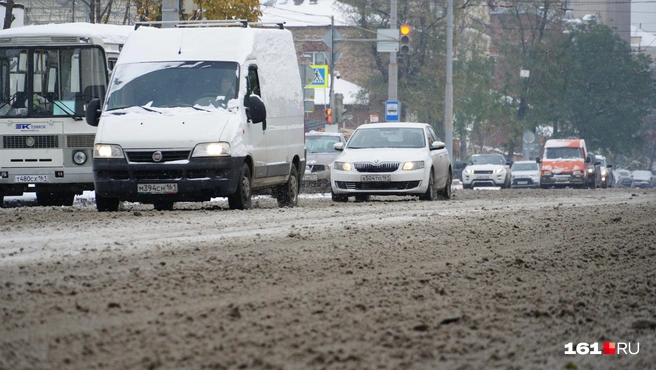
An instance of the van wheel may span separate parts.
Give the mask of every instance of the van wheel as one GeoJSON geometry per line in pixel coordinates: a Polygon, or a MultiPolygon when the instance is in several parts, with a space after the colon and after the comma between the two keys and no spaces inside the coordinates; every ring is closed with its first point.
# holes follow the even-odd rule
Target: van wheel
{"type": "Polygon", "coordinates": [[[450,171],[448,174],[447,181],[444,188],[440,191],[438,193],[439,197],[443,200],[447,200],[451,199],[452,195],[452,175],[450,171]]]}
{"type": "Polygon", "coordinates": [[[436,196],[435,183],[433,168],[431,168],[429,178],[428,187],[425,193],[420,196],[420,200],[426,200],[430,201],[434,200],[436,196]]]}
{"type": "Polygon", "coordinates": [[[248,164],[244,163],[241,171],[240,176],[235,193],[229,196],[228,197],[229,209],[236,209],[245,210],[251,208],[251,175],[250,168],[248,164]]]}
{"type": "Polygon", "coordinates": [[[160,211],[170,211],[173,209],[174,203],[173,201],[158,201],[153,203],[154,209],[160,211]]]}
{"type": "Polygon", "coordinates": [[[274,191],[279,207],[293,207],[297,205],[298,201],[299,187],[298,172],[295,166],[292,164],[290,175],[288,181],[284,184],[280,186],[274,191]]]}
{"type": "Polygon", "coordinates": [[[100,197],[96,195],[96,204],[98,212],[114,212],[118,211],[119,205],[119,199],[111,197],[100,197]]]}

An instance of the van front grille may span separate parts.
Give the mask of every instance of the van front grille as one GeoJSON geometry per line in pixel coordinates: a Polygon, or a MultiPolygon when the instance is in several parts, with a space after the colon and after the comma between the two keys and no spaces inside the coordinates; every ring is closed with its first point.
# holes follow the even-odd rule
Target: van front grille
{"type": "Polygon", "coordinates": [[[190,154],[190,150],[161,150],[162,155],[162,159],[160,161],[156,162],[153,159],[153,155],[157,150],[149,150],[147,151],[125,151],[129,162],[147,163],[160,163],[181,160],[187,160],[190,154]]]}

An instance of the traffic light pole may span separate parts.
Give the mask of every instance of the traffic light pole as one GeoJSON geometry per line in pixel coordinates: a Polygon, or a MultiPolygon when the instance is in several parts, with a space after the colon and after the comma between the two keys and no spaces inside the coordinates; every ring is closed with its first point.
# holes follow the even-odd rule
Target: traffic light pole
{"type": "MultiPolygon", "coordinates": [[[[397,101],[398,99],[397,87],[398,81],[398,75],[397,52],[390,52],[390,57],[388,75],[388,101],[397,101]]],[[[390,17],[390,29],[397,29],[397,0],[391,0],[390,17]]]]}
{"type": "Polygon", "coordinates": [[[445,119],[444,123],[446,148],[451,159],[453,159],[453,93],[452,70],[452,60],[453,55],[452,51],[453,47],[453,0],[447,0],[447,39],[446,62],[446,74],[445,97],[445,119]]]}

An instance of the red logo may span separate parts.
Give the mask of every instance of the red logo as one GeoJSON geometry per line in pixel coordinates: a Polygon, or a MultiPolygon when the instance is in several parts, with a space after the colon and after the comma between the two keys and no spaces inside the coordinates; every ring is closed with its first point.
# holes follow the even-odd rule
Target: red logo
{"type": "Polygon", "coordinates": [[[603,354],[608,355],[615,355],[616,353],[616,346],[615,342],[604,342],[603,345],[603,354]]]}

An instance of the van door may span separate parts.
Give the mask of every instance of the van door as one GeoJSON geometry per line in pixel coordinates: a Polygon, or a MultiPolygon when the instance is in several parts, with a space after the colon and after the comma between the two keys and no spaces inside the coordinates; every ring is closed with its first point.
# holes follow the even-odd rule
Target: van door
{"type": "Polygon", "coordinates": [[[267,175],[266,129],[267,121],[259,123],[252,123],[248,109],[250,105],[250,95],[253,94],[261,97],[260,85],[257,70],[257,65],[253,62],[246,62],[247,70],[243,73],[245,86],[244,101],[244,106],[246,109],[247,122],[244,137],[244,141],[253,158],[254,165],[252,182],[255,187],[262,184],[267,175]]]}

